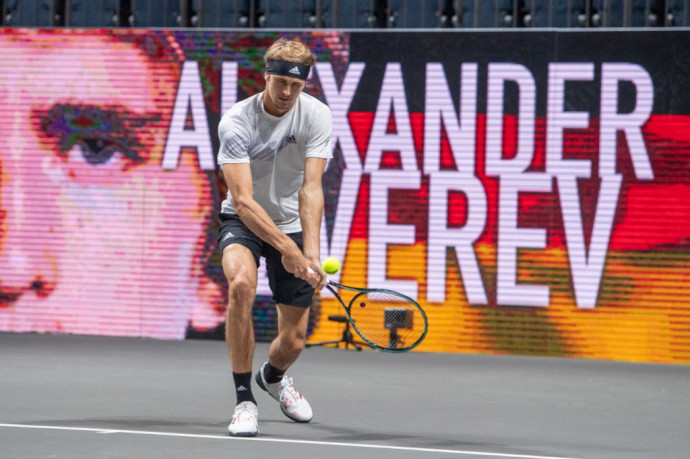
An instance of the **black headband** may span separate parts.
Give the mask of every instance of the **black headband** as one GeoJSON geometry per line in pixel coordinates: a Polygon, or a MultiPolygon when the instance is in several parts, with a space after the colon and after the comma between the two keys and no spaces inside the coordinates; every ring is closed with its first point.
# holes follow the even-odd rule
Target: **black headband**
{"type": "Polygon", "coordinates": [[[306,80],[310,71],[310,66],[298,63],[271,59],[267,61],[266,69],[266,73],[271,74],[302,79],[302,80],[306,80]]]}

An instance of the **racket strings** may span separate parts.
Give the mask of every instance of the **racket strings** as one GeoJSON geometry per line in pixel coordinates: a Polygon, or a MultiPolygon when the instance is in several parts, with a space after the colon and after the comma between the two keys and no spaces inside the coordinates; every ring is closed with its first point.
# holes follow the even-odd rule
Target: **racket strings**
{"type": "Polygon", "coordinates": [[[407,348],[416,344],[423,335],[425,328],[425,321],[418,307],[406,299],[391,292],[383,291],[371,291],[355,295],[350,303],[350,314],[355,328],[365,339],[379,347],[393,350],[407,348]]]}

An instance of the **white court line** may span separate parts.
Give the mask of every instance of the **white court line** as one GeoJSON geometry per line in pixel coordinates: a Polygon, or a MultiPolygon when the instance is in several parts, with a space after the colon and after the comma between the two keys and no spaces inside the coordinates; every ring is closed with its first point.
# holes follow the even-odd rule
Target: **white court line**
{"type": "Polygon", "coordinates": [[[304,440],[297,440],[259,437],[249,438],[213,435],[176,433],[172,432],[164,432],[114,429],[58,426],[48,425],[4,424],[0,424],[0,427],[13,428],[37,429],[90,432],[109,434],[119,433],[123,434],[191,438],[197,438],[240,441],[272,442],[279,443],[302,444],[324,446],[332,446],[392,450],[416,452],[483,456],[494,457],[528,459],[577,459],[560,456],[546,456],[469,451],[431,448],[409,447],[386,445],[304,440]]]}

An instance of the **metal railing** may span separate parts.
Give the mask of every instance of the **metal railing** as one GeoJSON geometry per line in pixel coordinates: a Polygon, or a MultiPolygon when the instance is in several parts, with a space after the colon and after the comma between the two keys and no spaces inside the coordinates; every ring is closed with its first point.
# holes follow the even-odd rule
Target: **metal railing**
{"type": "Polygon", "coordinates": [[[669,27],[690,25],[690,0],[0,0],[2,12],[2,25],[13,27],[61,26],[74,27],[186,27],[239,28],[338,28],[342,29],[365,28],[488,28],[545,27],[551,28],[604,27],[669,27]]]}

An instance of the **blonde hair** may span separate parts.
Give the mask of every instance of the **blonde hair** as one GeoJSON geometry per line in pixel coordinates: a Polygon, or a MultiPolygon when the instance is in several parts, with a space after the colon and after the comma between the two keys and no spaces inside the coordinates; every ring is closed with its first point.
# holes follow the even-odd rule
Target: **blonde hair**
{"type": "Polygon", "coordinates": [[[279,60],[298,63],[311,67],[313,66],[316,60],[315,54],[305,45],[299,41],[295,40],[289,40],[285,38],[280,38],[269,47],[264,56],[264,62],[266,63],[270,60],[279,60]]]}

